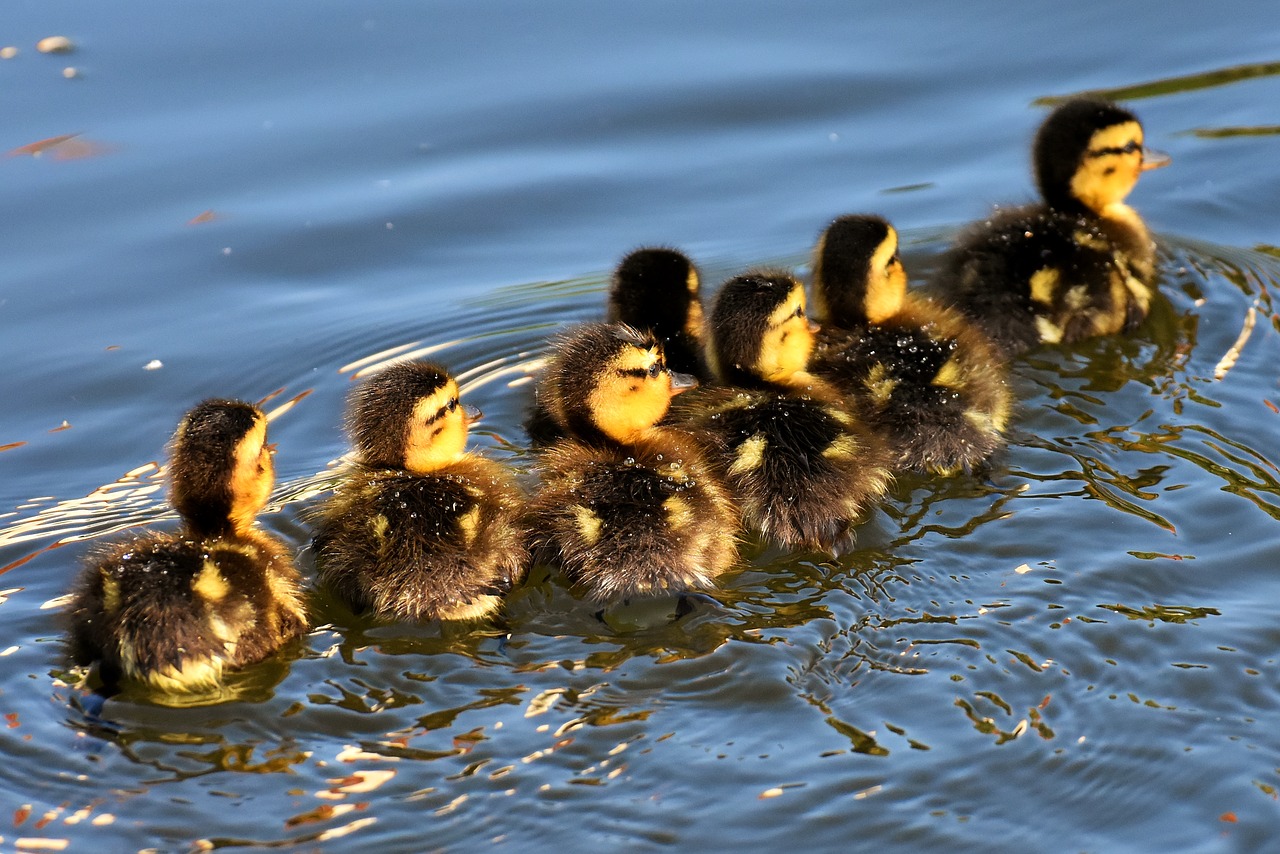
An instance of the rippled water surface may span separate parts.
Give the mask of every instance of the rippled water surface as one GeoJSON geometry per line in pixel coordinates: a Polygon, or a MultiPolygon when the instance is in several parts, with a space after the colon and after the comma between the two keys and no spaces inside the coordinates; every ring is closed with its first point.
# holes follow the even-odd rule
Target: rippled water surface
{"type": "Polygon", "coordinates": [[[0,222],[0,627],[0,851],[248,848],[466,850],[488,840],[530,850],[668,849],[1262,851],[1280,834],[1280,469],[1280,323],[1271,293],[1280,283],[1279,31],[1271,3],[970,4],[566,3],[56,4],[10,0],[1,39],[20,51],[0,64],[0,222]],[[141,525],[171,527],[157,464],[178,416],[203,396],[268,399],[281,481],[266,526],[298,546],[311,572],[305,511],[334,483],[343,398],[360,369],[424,349],[453,367],[487,417],[474,443],[515,466],[527,465],[519,425],[546,337],[567,322],[599,315],[609,267],[640,243],[678,244],[699,260],[710,283],[756,263],[803,266],[816,232],[837,213],[877,210],[903,229],[908,270],[924,279],[957,229],[998,203],[1030,197],[1026,145],[1049,99],[1085,90],[1125,98],[1175,164],[1145,177],[1132,198],[1160,239],[1163,298],[1135,336],[1035,352],[1013,365],[1020,405],[1013,442],[988,479],[904,479],[839,561],[748,546],[722,597],[677,622],[644,612],[604,625],[544,566],[512,597],[504,625],[459,630],[358,621],[317,591],[313,634],[273,660],[235,676],[220,702],[174,709],[133,691],[92,710],[65,663],[56,605],[89,547],[141,525]],[[42,56],[34,43],[60,33],[76,42],[74,53],[42,56]]]}

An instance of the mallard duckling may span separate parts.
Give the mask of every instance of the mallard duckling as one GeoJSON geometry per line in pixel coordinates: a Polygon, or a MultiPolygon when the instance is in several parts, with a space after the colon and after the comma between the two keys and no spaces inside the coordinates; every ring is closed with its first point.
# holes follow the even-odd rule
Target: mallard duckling
{"type": "Polygon", "coordinates": [[[812,371],[853,397],[858,411],[872,428],[883,435],[898,469],[947,474],[976,468],[1002,445],[1012,401],[1005,364],[993,342],[960,313],[908,292],[896,229],[879,216],[840,216],[824,231],[815,251],[813,266],[814,302],[823,323],[812,371]]]}
{"type": "Polygon", "coordinates": [[[787,272],[764,270],[741,275],[726,283],[716,298],[710,321],[708,361],[726,388],[708,388],[675,402],[671,418],[709,440],[725,470],[727,484],[740,501],[746,523],[780,545],[837,551],[852,542],[852,526],[887,489],[890,479],[888,455],[880,439],[857,419],[833,387],[807,371],[817,329],[806,316],[804,288],[787,272]]]}
{"type": "Polygon", "coordinates": [[[466,451],[468,427],[479,415],[460,404],[458,384],[443,366],[420,361],[393,364],[352,390],[348,406],[348,426],[358,464],[319,511],[315,548],[319,576],[358,613],[368,611],[382,618],[409,620],[477,620],[498,612],[505,594],[526,574],[529,560],[524,497],[511,473],[497,463],[466,451]]]}
{"type": "Polygon", "coordinates": [[[665,247],[643,247],[625,255],[612,276],[608,307],[608,321],[621,322],[643,331],[648,330],[662,343],[668,368],[676,372],[690,374],[703,383],[711,378],[703,356],[705,344],[704,320],[700,291],[700,274],[693,262],[680,251],[665,247]]]}
{"type": "Polygon", "coordinates": [[[309,628],[299,576],[289,550],[281,541],[253,527],[256,515],[265,507],[274,482],[273,447],[266,443],[267,419],[257,407],[237,401],[208,399],[183,417],[172,440],[169,472],[171,504],[184,521],[179,535],[149,534],[98,553],[76,581],[68,611],[73,658],[82,665],[97,661],[104,684],[113,688],[120,679],[136,680],[167,693],[215,689],[228,669],[257,662],[309,628]]]}
{"type": "MultiPolygon", "coordinates": [[[[643,247],[625,255],[612,274],[608,300],[607,315],[609,322],[620,322],[651,333],[663,344],[666,362],[672,371],[690,374],[702,382],[711,378],[703,357],[704,337],[699,272],[690,259],[678,250],[664,247],[643,247]]],[[[566,435],[558,425],[562,419],[548,409],[564,397],[543,383],[535,391],[535,401],[524,426],[534,447],[545,447],[566,435]]]]}
{"type": "Polygon", "coordinates": [[[636,596],[675,594],[711,589],[736,560],[739,516],[732,499],[707,462],[697,443],[680,430],[657,425],[667,412],[672,397],[697,383],[691,376],[673,372],[666,366],[662,344],[656,338],[624,324],[592,324],[573,329],[559,339],[541,382],[566,437],[548,448],[537,462],[544,486],[533,502],[540,546],[557,555],[567,577],[593,601],[602,605],[618,604],[636,596]]]}
{"type": "Polygon", "coordinates": [[[1020,353],[1042,343],[1070,343],[1089,337],[1130,331],[1146,317],[1154,291],[1155,269],[1154,244],[1142,219],[1124,201],[1143,171],[1167,164],[1169,157],[1143,148],[1143,127],[1133,113],[1108,101],[1077,97],[1056,108],[1040,127],[1032,154],[1042,203],[1000,211],[962,233],[934,280],[940,292],[980,325],[1009,355],[1020,353]]]}

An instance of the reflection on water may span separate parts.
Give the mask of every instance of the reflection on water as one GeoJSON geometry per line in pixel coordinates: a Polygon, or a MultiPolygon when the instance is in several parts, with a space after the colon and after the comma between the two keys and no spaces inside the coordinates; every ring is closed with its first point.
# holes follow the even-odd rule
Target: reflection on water
{"type": "MultiPolygon", "coordinates": [[[[1280,61],[1240,65],[1193,74],[1125,86],[1092,90],[1082,94],[1090,94],[1118,101],[1132,101],[1229,85],[1236,83],[1280,74],[1280,61]]],[[[1051,105],[1063,99],[1053,98],[1037,99],[1038,104],[1051,105]]]]}
{"type": "MultiPolygon", "coordinates": [[[[1023,404],[1013,446],[986,476],[937,480],[903,476],[885,507],[859,531],[858,548],[834,561],[747,545],[742,569],[721,592],[676,621],[665,607],[600,619],[547,567],[537,567],[497,622],[469,627],[387,625],[354,616],[322,592],[315,597],[316,632],[268,663],[234,675],[215,704],[171,709],[134,688],[108,702],[99,713],[73,711],[59,740],[74,751],[72,765],[107,777],[117,794],[87,802],[83,819],[130,810],[138,794],[179,792],[180,813],[201,814],[205,847],[313,844],[361,832],[366,839],[427,809],[446,843],[475,837],[477,823],[494,837],[541,838],[542,831],[495,817],[494,805],[516,797],[612,809],[575,791],[672,792],[699,802],[694,778],[716,777],[716,763],[769,755],[769,773],[728,773],[725,793],[747,784],[762,799],[801,797],[792,788],[838,786],[849,766],[813,764],[813,758],[908,763],[909,756],[968,755],[1033,739],[1052,749],[1043,760],[1128,736],[1107,734],[1117,707],[1176,714],[1198,702],[1160,674],[1211,670],[1214,692],[1243,691],[1245,715],[1260,715],[1275,691],[1238,686],[1269,663],[1228,668],[1198,640],[1212,622],[1225,639],[1253,631],[1232,594],[1184,586],[1180,568],[1232,560],[1202,551],[1196,531],[1219,516],[1280,518],[1280,477],[1265,437],[1230,418],[1231,391],[1260,368],[1256,351],[1272,347],[1270,289],[1280,278],[1280,266],[1270,254],[1178,244],[1166,254],[1168,300],[1135,338],[1034,352],[1015,367],[1023,404]],[[1207,293],[1221,318],[1253,306],[1266,319],[1226,376],[1213,376],[1222,344],[1237,332],[1204,326],[1207,293]],[[216,816],[222,800],[284,811],[251,834],[216,816]],[[783,742],[759,744],[754,729],[778,718],[788,721],[783,742]],[[1174,569],[1154,579],[1137,575],[1158,565],[1174,569]],[[1167,633],[1155,647],[1140,634],[1159,630],[1167,633]]],[[[503,386],[522,396],[549,329],[597,310],[604,283],[599,279],[514,288],[482,300],[511,323],[547,305],[540,322],[389,345],[338,369],[352,379],[396,357],[467,353],[464,392],[503,386]]],[[[0,534],[0,551],[16,585],[57,546],[171,519],[161,503],[162,471],[148,462],[80,499],[41,498],[14,509],[0,534]]],[[[341,477],[341,460],[280,484],[271,527],[304,547],[307,507],[341,477]]],[[[524,466],[518,430],[507,415],[489,432],[490,452],[524,466]]],[[[313,396],[280,390],[273,416],[308,417],[313,396]]],[[[861,779],[860,798],[883,797],[886,784],[910,801],[910,775],[894,783],[861,779]]],[[[152,831],[173,845],[193,842],[189,828],[160,822],[152,831]]],[[[52,700],[77,709],[80,689],[57,688],[52,700]]],[[[27,672],[39,672],[51,646],[20,659],[27,672]]],[[[1113,772],[1122,779],[1135,773],[1118,759],[1113,772]]],[[[58,684],[77,674],[54,669],[58,684]]]]}

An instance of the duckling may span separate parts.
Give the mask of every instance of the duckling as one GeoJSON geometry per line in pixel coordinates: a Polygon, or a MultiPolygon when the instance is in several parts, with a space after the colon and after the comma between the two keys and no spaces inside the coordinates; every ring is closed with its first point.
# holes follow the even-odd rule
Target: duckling
{"type": "Polygon", "coordinates": [[[883,435],[891,452],[896,454],[895,469],[947,474],[976,468],[1002,445],[1012,401],[1005,364],[993,342],[958,312],[908,292],[896,229],[881,217],[858,215],[838,217],[823,233],[816,248],[813,265],[814,303],[824,323],[812,370],[854,398],[858,410],[870,427],[883,435]]]}
{"type": "Polygon", "coordinates": [[[700,274],[693,262],[683,252],[667,247],[642,247],[631,252],[622,259],[613,275],[609,294],[608,321],[627,324],[641,330],[649,330],[663,345],[667,365],[672,371],[691,374],[702,383],[712,378],[702,355],[705,344],[704,319],[700,293],[700,274]]]}
{"type": "Polygon", "coordinates": [[[423,361],[393,364],[355,388],[348,401],[348,426],[357,460],[354,470],[320,509],[314,546],[320,578],[357,612],[369,611],[382,618],[409,620],[479,620],[498,612],[505,594],[526,574],[529,556],[524,497],[511,473],[497,463],[466,451],[468,428],[480,415],[460,403],[457,383],[443,366],[423,361]]]}
{"type": "Polygon", "coordinates": [[[75,583],[67,613],[73,658],[81,665],[99,662],[99,673],[106,686],[114,689],[122,678],[140,682],[162,692],[181,693],[216,689],[226,670],[260,661],[309,628],[299,575],[286,544],[254,527],[255,516],[265,507],[274,482],[273,446],[267,444],[267,419],[259,408],[239,401],[211,399],[193,408],[181,421],[172,440],[169,472],[171,504],[183,520],[178,535],[150,534],[109,547],[93,556],[75,583]]]}
{"type": "MultiPolygon", "coordinates": [[[[700,275],[692,261],[678,250],[665,247],[642,247],[625,255],[612,274],[606,314],[610,322],[621,322],[641,330],[648,330],[663,344],[666,362],[673,371],[690,374],[702,382],[711,378],[702,353],[704,345],[703,314],[700,296],[700,275]]],[[[556,416],[547,409],[562,397],[553,390],[540,387],[535,393],[535,402],[525,423],[526,430],[534,447],[544,447],[565,436],[556,416]]]]}
{"type": "Polygon", "coordinates": [[[584,325],[559,338],[541,383],[565,437],[544,451],[537,464],[544,486],[533,502],[540,548],[557,555],[567,577],[592,601],[603,606],[623,603],[632,597],[684,593],[711,589],[736,560],[739,515],[731,497],[693,439],[680,430],[658,424],[668,410],[672,397],[697,384],[695,379],[667,368],[662,344],[653,335],[620,323],[584,325]]]}
{"type": "Polygon", "coordinates": [[[746,523],[782,546],[838,551],[852,542],[852,525],[884,494],[890,482],[889,456],[881,440],[850,411],[835,388],[807,371],[817,329],[807,318],[804,286],[784,271],[760,270],[735,277],[724,285],[715,301],[711,317],[708,354],[712,369],[727,387],[703,389],[676,402],[671,419],[708,439],[724,469],[728,485],[740,501],[746,523]]]}
{"type": "Polygon", "coordinates": [[[1154,293],[1155,267],[1154,245],[1143,219],[1123,201],[1144,171],[1168,164],[1168,156],[1144,148],[1142,125],[1133,113],[1105,100],[1075,97],[1054,110],[1039,129],[1032,152],[1042,203],[998,211],[963,232],[933,281],[941,293],[976,322],[1011,356],[1043,343],[1071,343],[1089,337],[1132,331],[1146,316],[1154,293]]]}

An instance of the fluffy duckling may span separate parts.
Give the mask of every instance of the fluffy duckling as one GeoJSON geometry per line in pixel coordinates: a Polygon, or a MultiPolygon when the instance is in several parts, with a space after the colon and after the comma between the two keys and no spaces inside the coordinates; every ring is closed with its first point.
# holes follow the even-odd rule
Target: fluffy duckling
{"type": "Polygon", "coordinates": [[[1002,445],[1012,401],[1005,364],[993,342],[958,312],[908,292],[896,229],[877,216],[856,215],[837,218],[821,236],[813,259],[813,300],[824,323],[812,370],[852,396],[860,413],[896,455],[895,468],[945,474],[976,468],[1002,445]]]}
{"type": "Polygon", "coordinates": [[[445,367],[422,361],[397,363],[367,379],[350,394],[347,422],[358,462],[354,470],[320,509],[315,544],[319,576],[357,612],[369,611],[382,618],[410,620],[472,620],[490,616],[500,608],[503,596],[526,574],[529,556],[524,498],[511,473],[496,463],[465,451],[469,426],[479,415],[460,404],[458,386],[445,367]]]}
{"type": "Polygon", "coordinates": [[[701,382],[712,378],[703,357],[705,343],[703,310],[700,295],[700,274],[691,260],[678,250],[665,247],[643,247],[625,255],[612,276],[608,307],[608,320],[651,332],[663,345],[667,365],[672,371],[691,374],[701,382]]]}
{"type": "Polygon", "coordinates": [[[817,327],[806,318],[804,290],[800,282],[785,272],[764,270],[741,275],[726,283],[716,298],[711,317],[709,359],[716,374],[728,387],[703,389],[676,402],[671,419],[708,439],[724,469],[728,485],[740,501],[746,523],[780,545],[836,551],[851,543],[853,523],[885,492],[890,481],[888,454],[879,438],[853,415],[833,386],[807,372],[817,327]]]}
{"type": "MultiPolygon", "coordinates": [[[[628,253],[619,263],[611,277],[607,311],[608,320],[650,332],[663,344],[666,362],[672,371],[690,374],[702,382],[711,378],[702,354],[704,345],[704,322],[700,293],[700,275],[692,261],[680,251],[664,247],[643,247],[628,253]]],[[[535,402],[524,425],[534,447],[545,447],[566,435],[559,425],[563,419],[548,409],[564,397],[543,384],[535,392],[535,402]]]]}
{"type": "Polygon", "coordinates": [[[1124,201],[1143,171],[1167,164],[1169,157],[1143,148],[1143,127],[1133,113],[1109,102],[1091,98],[1074,98],[1055,109],[1039,129],[1032,154],[1042,203],[998,211],[962,234],[934,280],[939,291],[984,328],[1008,354],[1018,354],[1042,343],[1070,343],[1089,337],[1130,331],[1146,317],[1154,291],[1155,267],[1154,244],[1142,219],[1124,201]]]}
{"type": "Polygon", "coordinates": [[[591,600],[602,605],[617,604],[636,596],[676,594],[712,588],[736,560],[739,516],[732,499],[692,439],[678,429],[657,425],[667,412],[672,397],[697,384],[693,377],[670,371],[666,364],[662,344],[653,336],[621,323],[587,325],[571,330],[559,340],[541,382],[565,437],[544,452],[537,466],[545,485],[533,502],[541,547],[558,555],[566,576],[591,600]]]}
{"type": "Polygon", "coordinates": [[[97,661],[103,682],[111,688],[122,678],[141,682],[164,692],[178,693],[216,689],[226,670],[262,660],[309,627],[298,572],[284,543],[254,527],[255,516],[265,507],[274,482],[273,447],[267,444],[267,418],[257,407],[237,401],[208,400],[195,407],[181,420],[171,444],[170,498],[184,525],[178,535],[150,534],[108,548],[94,556],[75,584],[68,610],[73,658],[82,665],[97,661]]]}

